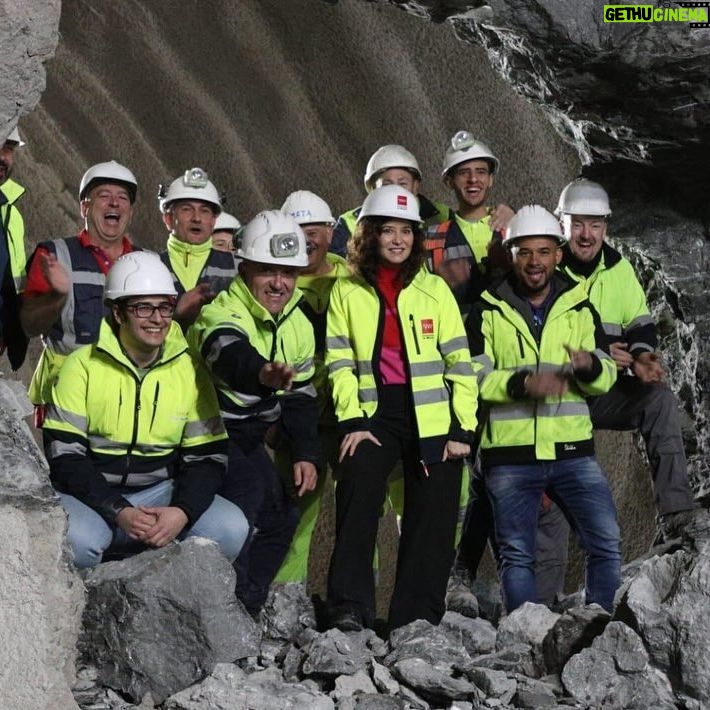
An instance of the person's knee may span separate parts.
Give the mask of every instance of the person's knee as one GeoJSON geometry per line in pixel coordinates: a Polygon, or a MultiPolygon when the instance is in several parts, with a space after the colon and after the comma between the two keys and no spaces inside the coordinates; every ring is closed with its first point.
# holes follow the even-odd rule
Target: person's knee
{"type": "Polygon", "coordinates": [[[228,515],[223,516],[219,525],[219,533],[217,541],[223,553],[228,560],[232,562],[236,559],[248,537],[250,528],[247,520],[243,513],[237,506],[233,506],[234,510],[228,515]]]}
{"type": "Polygon", "coordinates": [[[84,525],[79,521],[70,521],[67,533],[67,539],[73,554],[75,566],[82,569],[96,567],[101,561],[104,553],[110,545],[112,537],[109,530],[103,533],[91,525],[84,525]]]}

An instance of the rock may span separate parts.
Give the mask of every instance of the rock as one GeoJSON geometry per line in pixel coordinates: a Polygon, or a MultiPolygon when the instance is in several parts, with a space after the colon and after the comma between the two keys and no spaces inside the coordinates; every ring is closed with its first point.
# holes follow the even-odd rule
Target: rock
{"type": "Polygon", "coordinates": [[[671,678],[675,688],[705,704],[710,704],[710,673],[706,661],[706,650],[710,641],[710,543],[706,537],[700,537],[691,543],[698,551],[694,554],[689,550],[678,551],[674,554],[648,560],[640,567],[635,578],[630,582],[619,604],[618,615],[636,628],[647,647],[653,662],[671,678]]]}
{"type": "Polygon", "coordinates": [[[306,656],[302,651],[294,646],[290,646],[284,658],[282,668],[284,679],[289,682],[297,682],[300,680],[303,661],[306,656]]]}
{"type": "Polygon", "coordinates": [[[390,637],[391,652],[385,659],[385,664],[390,666],[399,660],[410,658],[417,658],[426,660],[432,663],[453,663],[466,666],[470,661],[470,657],[463,645],[460,630],[448,630],[443,626],[434,626],[424,620],[418,620],[393,631],[390,637]]]}
{"type": "Polygon", "coordinates": [[[98,668],[102,683],[137,700],[149,691],[157,702],[203,678],[219,663],[254,655],[258,652],[260,635],[256,626],[234,595],[235,573],[214,542],[199,538],[191,538],[184,542],[145,552],[118,562],[104,563],[88,574],[86,581],[88,592],[80,648],[84,657],[98,668]]]}
{"type": "Polygon", "coordinates": [[[424,698],[434,702],[445,700],[466,699],[472,696],[477,697],[479,692],[475,685],[466,679],[452,677],[450,666],[444,663],[432,664],[422,659],[409,658],[395,662],[392,667],[393,674],[403,683],[412,688],[424,698]]]}
{"type": "Polygon", "coordinates": [[[351,675],[344,675],[338,676],[335,680],[335,689],[331,692],[330,696],[338,703],[344,699],[348,698],[361,694],[376,694],[377,690],[369,676],[365,670],[360,670],[351,675]]]}
{"type": "Polygon", "coordinates": [[[469,618],[455,612],[447,611],[443,618],[440,625],[445,629],[460,633],[464,647],[471,657],[482,654],[486,654],[495,650],[497,633],[495,627],[487,620],[480,618],[469,618]]]}
{"type": "Polygon", "coordinates": [[[307,676],[334,677],[344,674],[351,675],[366,668],[368,663],[374,656],[370,643],[375,633],[370,630],[344,633],[336,629],[332,629],[316,637],[304,648],[305,659],[302,665],[303,674],[307,676]]]}
{"type": "Polygon", "coordinates": [[[2,23],[0,29],[2,51],[3,71],[0,77],[0,137],[3,143],[11,128],[16,124],[19,117],[32,111],[39,101],[46,84],[45,62],[53,57],[59,40],[58,32],[61,6],[60,0],[28,0],[21,3],[3,3],[2,23]]]}
{"type": "Polygon", "coordinates": [[[349,701],[341,701],[338,705],[338,710],[407,710],[408,707],[402,699],[389,696],[366,694],[359,695],[349,701]]]}
{"type": "Polygon", "coordinates": [[[520,676],[517,683],[517,692],[515,698],[515,707],[520,708],[529,708],[536,709],[548,708],[557,706],[557,699],[554,690],[554,686],[538,680],[520,676]]]}
{"type": "Polygon", "coordinates": [[[492,698],[498,700],[503,704],[508,704],[512,699],[516,693],[518,682],[513,678],[509,677],[507,673],[501,671],[478,667],[472,667],[466,671],[467,677],[485,694],[488,699],[492,698]]]}
{"type": "MultiPolygon", "coordinates": [[[[84,599],[83,585],[71,562],[64,538],[66,515],[49,482],[47,466],[26,424],[20,419],[30,406],[18,383],[0,379],[0,534],[2,538],[0,561],[0,642],[6,651],[0,676],[0,695],[4,708],[76,708],[70,689],[74,676],[75,650],[84,599]]],[[[15,20],[33,7],[31,2],[26,9],[21,3],[11,14],[15,20]]],[[[56,8],[50,7],[46,22],[50,22],[56,8]]],[[[12,67],[4,66],[2,83],[12,67]]],[[[1,31],[8,32],[7,17],[1,31]]],[[[15,29],[18,33],[22,25],[18,24],[15,29]]]]}
{"type": "Polygon", "coordinates": [[[611,710],[646,710],[650,708],[668,710],[676,707],[672,689],[668,680],[661,672],[650,665],[648,655],[639,636],[622,622],[611,621],[603,633],[594,640],[591,647],[572,657],[562,670],[562,681],[566,690],[577,702],[593,706],[602,706],[611,710]]]}
{"type": "Polygon", "coordinates": [[[387,667],[374,660],[371,663],[371,673],[372,679],[376,687],[379,692],[388,695],[395,695],[399,692],[400,686],[398,682],[393,678],[387,667]]]}
{"type": "Polygon", "coordinates": [[[265,636],[290,641],[305,628],[315,628],[316,624],[313,605],[306,593],[304,585],[299,583],[289,583],[287,584],[273,584],[271,588],[264,608],[261,613],[262,627],[265,636]]]}
{"type": "Polygon", "coordinates": [[[534,660],[531,647],[526,644],[515,644],[493,653],[477,657],[469,665],[464,667],[464,671],[468,676],[471,669],[478,667],[503,671],[507,673],[520,673],[529,677],[536,677],[540,675],[540,671],[534,660]]]}
{"type": "Polygon", "coordinates": [[[547,632],[542,644],[544,664],[548,672],[559,673],[570,657],[590,645],[595,638],[602,633],[611,617],[608,613],[596,605],[592,606],[575,607],[564,612],[547,632]]]}
{"type": "Polygon", "coordinates": [[[334,704],[331,698],[304,683],[296,684],[283,682],[281,675],[277,669],[269,669],[249,675],[233,664],[218,664],[210,676],[201,683],[172,695],[164,704],[165,710],[205,710],[205,708],[248,708],[252,710],[296,709],[305,708],[309,710],[334,710],[334,704]]]}

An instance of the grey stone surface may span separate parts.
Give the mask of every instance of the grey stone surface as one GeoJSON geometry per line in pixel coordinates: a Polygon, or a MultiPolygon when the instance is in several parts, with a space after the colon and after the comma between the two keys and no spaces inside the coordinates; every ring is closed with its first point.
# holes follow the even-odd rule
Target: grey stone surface
{"type": "Polygon", "coordinates": [[[164,706],[165,710],[205,710],[205,708],[247,708],[251,710],[300,710],[306,708],[310,710],[334,710],[335,706],[331,698],[304,683],[299,684],[285,683],[277,669],[269,669],[251,674],[247,674],[233,664],[218,664],[209,677],[199,684],[176,693],[166,700],[164,706]]]}
{"type": "Polygon", "coordinates": [[[391,673],[387,667],[374,660],[371,663],[370,671],[372,679],[378,691],[381,693],[389,695],[396,695],[400,688],[399,683],[393,678],[391,673]]]}
{"type": "Polygon", "coordinates": [[[594,638],[601,634],[611,617],[606,611],[595,605],[588,607],[575,607],[564,612],[548,631],[543,640],[542,647],[545,666],[548,672],[559,673],[569,658],[591,644],[594,638]]]}
{"type": "Polygon", "coordinates": [[[559,619],[560,615],[539,604],[526,603],[513,611],[502,620],[499,626],[496,641],[497,650],[516,644],[528,644],[536,654],[540,654],[542,650],[542,644],[546,635],[559,619]]]}
{"type": "Polygon", "coordinates": [[[668,710],[676,707],[672,689],[667,677],[649,664],[649,657],[641,639],[635,632],[621,622],[612,621],[601,635],[594,640],[591,646],[571,658],[562,671],[562,680],[566,691],[580,703],[593,706],[602,706],[611,710],[645,710],[650,707],[668,710]]]}
{"type": "Polygon", "coordinates": [[[305,585],[298,583],[291,583],[287,584],[274,584],[270,590],[261,618],[263,622],[262,627],[264,634],[269,637],[291,640],[305,628],[315,628],[316,623],[313,605],[305,590],[305,585]]]}
{"type": "Polygon", "coordinates": [[[710,532],[698,522],[693,537],[687,538],[683,549],[672,554],[650,559],[643,563],[622,597],[618,612],[619,616],[635,626],[648,648],[652,661],[668,675],[675,688],[705,704],[710,703],[710,672],[706,660],[706,650],[710,641],[710,591],[707,584],[710,574],[710,532]]]}
{"type": "Polygon", "coordinates": [[[420,695],[425,698],[433,701],[464,699],[478,695],[478,690],[474,684],[464,678],[456,678],[451,675],[451,666],[445,663],[432,664],[422,659],[410,658],[398,661],[392,665],[393,674],[403,683],[412,688],[420,695]]]}
{"type": "Polygon", "coordinates": [[[468,674],[472,668],[480,667],[512,673],[520,673],[529,677],[536,677],[540,675],[540,670],[534,659],[531,647],[526,644],[515,644],[493,653],[476,657],[469,665],[464,667],[464,671],[468,674]]]}
{"type": "Polygon", "coordinates": [[[390,636],[391,653],[385,659],[386,665],[391,665],[399,660],[413,657],[423,659],[433,663],[454,663],[458,665],[465,665],[470,661],[470,657],[463,645],[461,632],[457,630],[448,630],[441,626],[436,627],[425,621],[419,620],[395,630],[390,636]]]}
{"type": "Polygon", "coordinates": [[[75,648],[84,600],[84,588],[72,565],[63,538],[66,525],[66,516],[49,482],[46,464],[22,418],[32,409],[19,384],[0,378],[0,536],[3,542],[0,563],[0,642],[6,651],[0,669],[0,697],[7,708],[75,707],[70,688],[74,677],[75,648]]]}
{"type": "Polygon", "coordinates": [[[366,670],[359,670],[351,675],[344,675],[338,676],[335,680],[335,688],[329,695],[337,702],[361,694],[376,694],[377,690],[366,670]]]}
{"type": "Polygon", "coordinates": [[[548,708],[557,706],[557,699],[554,686],[543,681],[520,676],[517,683],[517,692],[515,698],[515,706],[521,708],[528,708],[537,709],[548,708]]]}
{"type": "Polygon", "coordinates": [[[46,75],[44,63],[54,55],[59,37],[58,32],[61,4],[60,0],[28,0],[21,2],[2,0],[0,4],[0,30],[3,70],[0,74],[0,136],[2,142],[21,116],[30,112],[38,102],[45,87],[46,75]]]}
{"type": "Polygon", "coordinates": [[[191,538],[184,542],[145,552],[122,561],[102,564],[88,575],[86,582],[88,594],[80,646],[84,658],[97,666],[103,683],[138,700],[148,691],[157,702],[205,677],[218,664],[257,654],[261,633],[234,595],[235,573],[214,542],[199,538],[191,538]]]}
{"type": "Polygon", "coordinates": [[[478,667],[472,667],[466,671],[467,677],[490,699],[494,699],[504,704],[509,703],[515,695],[517,688],[517,682],[515,678],[502,671],[478,667]]]}
{"type": "Polygon", "coordinates": [[[471,657],[482,654],[486,654],[495,650],[497,632],[494,626],[487,620],[480,618],[470,618],[449,610],[442,619],[441,626],[446,629],[461,633],[462,644],[471,657]]]}
{"type": "Polygon", "coordinates": [[[333,678],[342,674],[353,674],[367,667],[368,662],[373,658],[374,654],[370,643],[374,635],[373,631],[350,632],[344,633],[336,629],[332,629],[319,636],[315,637],[304,649],[305,658],[302,667],[303,673],[307,676],[329,677],[333,678]]]}

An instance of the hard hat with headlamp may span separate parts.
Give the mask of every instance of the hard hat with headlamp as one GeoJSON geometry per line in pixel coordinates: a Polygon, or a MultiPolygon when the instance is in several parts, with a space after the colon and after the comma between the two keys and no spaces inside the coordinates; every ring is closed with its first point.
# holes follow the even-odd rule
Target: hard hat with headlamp
{"type": "Polygon", "coordinates": [[[15,127],[8,136],[5,140],[6,143],[11,143],[15,145],[15,147],[23,147],[26,143],[22,140],[17,127],[15,127]]]}
{"type": "Polygon", "coordinates": [[[172,275],[156,253],[147,251],[134,251],[119,257],[108,272],[104,289],[104,300],[112,302],[135,296],[163,296],[176,297],[177,293],[174,284],[172,275]]]}
{"type": "Polygon", "coordinates": [[[327,203],[319,196],[307,190],[299,190],[289,194],[281,208],[285,214],[290,214],[296,221],[299,225],[312,224],[324,224],[333,225],[335,220],[327,203]]]}
{"type": "Polygon", "coordinates": [[[212,206],[217,215],[222,211],[222,199],[215,186],[209,179],[208,173],[198,166],[185,171],[182,176],[172,181],[166,190],[165,185],[160,185],[158,194],[160,208],[163,213],[168,211],[172,203],[181,200],[196,200],[204,202],[212,206]]]}
{"type": "Polygon", "coordinates": [[[127,189],[131,203],[135,202],[137,191],[137,181],[134,175],[129,169],[113,160],[111,161],[95,164],[86,171],[81,180],[79,192],[79,199],[84,200],[92,188],[97,185],[104,184],[119,184],[127,189]]]}
{"type": "Polygon", "coordinates": [[[553,215],[540,205],[526,205],[519,210],[510,221],[503,238],[503,243],[509,248],[513,247],[519,239],[531,237],[551,237],[562,247],[567,241],[558,220],[553,215]]]}
{"type": "Polygon", "coordinates": [[[470,132],[463,130],[457,132],[450,140],[447,146],[443,162],[442,178],[446,179],[452,169],[461,164],[473,160],[484,160],[489,164],[491,174],[496,174],[499,169],[499,160],[493,154],[490,148],[483,142],[475,139],[470,132]]]}
{"type": "Polygon", "coordinates": [[[375,189],[365,199],[358,217],[358,222],[367,217],[377,217],[398,219],[420,223],[419,202],[413,194],[399,185],[390,184],[375,189]]]}
{"type": "Polygon", "coordinates": [[[417,161],[413,154],[401,145],[392,144],[382,146],[369,158],[364,177],[364,183],[365,187],[368,192],[372,191],[375,187],[375,183],[378,176],[387,170],[397,168],[403,169],[409,171],[417,180],[421,181],[421,172],[417,161]]]}
{"type": "Polygon", "coordinates": [[[268,210],[259,213],[247,224],[239,234],[239,246],[236,253],[242,259],[260,263],[287,266],[303,267],[308,266],[308,258],[306,246],[306,238],[300,226],[292,216],[285,214],[280,210],[268,210]]]}

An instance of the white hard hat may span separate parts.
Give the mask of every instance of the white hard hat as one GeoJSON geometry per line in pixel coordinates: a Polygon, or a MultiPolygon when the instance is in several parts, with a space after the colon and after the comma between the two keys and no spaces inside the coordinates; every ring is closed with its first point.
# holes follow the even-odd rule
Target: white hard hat
{"type": "Polygon", "coordinates": [[[213,206],[218,214],[222,211],[222,200],[215,186],[208,178],[207,172],[197,166],[184,172],[182,176],[172,181],[166,191],[162,184],[159,189],[159,204],[162,212],[166,212],[172,203],[179,200],[200,200],[213,206]]]}
{"type": "Polygon", "coordinates": [[[608,195],[602,186],[597,183],[584,178],[578,178],[567,185],[561,192],[555,214],[559,217],[567,215],[609,216],[611,212],[608,195]]]}
{"type": "Polygon", "coordinates": [[[490,148],[483,142],[475,139],[473,135],[467,131],[463,130],[458,132],[449,140],[443,161],[442,178],[446,178],[450,171],[456,166],[471,160],[485,160],[491,165],[491,174],[496,174],[499,170],[499,160],[493,154],[490,148]]]}
{"type": "Polygon", "coordinates": [[[262,263],[289,266],[304,267],[308,265],[308,259],[305,235],[295,219],[279,210],[267,210],[259,213],[246,225],[240,233],[239,246],[235,255],[246,260],[262,263]]]}
{"type": "Polygon", "coordinates": [[[26,144],[21,138],[17,127],[15,127],[8,136],[5,140],[5,142],[15,143],[17,147],[21,147],[26,144]]]}
{"type": "Polygon", "coordinates": [[[299,225],[321,223],[333,225],[335,220],[327,203],[320,197],[312,192],[305,190],[300,190],[290,193],[280,209],[286,214],[290,214],[296,221],[299,225]]]}
{"type": "Polygon", "coordinates": [[[119,257],[108,272],[105,283],[104,292],[104,299],[108,301],[114,301],[133,296],[177,296],[172,275],[156,253],[147,251],[134,251],[119,257]]]}
{"type": "Polygon", "coordinates": [[[412,172],[417,180],[421,180],[421,172],[417,161],[413,154],[401,145],[391,144],[382,146],[375,151],[368,161],[364,177],[364,184],[368,193],[374,189],[377,176],[388,169],[399,168],[412,172]]]}
{"type": "Polygon", "coordinates": [[[399,185],[389,184],[371,191],[364,201],[358,217],[358,222],[367,217],[387,217],[415,222],[421,222],[418,199],[410,192],[399,185]]]}
{"type": "Polygon", "coordinates": [[[216,218],[213,232],[224,231],[229,231],[233,233],[240,229],[242,225],[238,219],[229,213],[222,211],[216,218]]]}
{"type": "Polygon", "coordinates": [[[553,215],[540,205],[526,205],[519,210],[510,221],[505,233],[503,241],[507,246],[514,246],[514,242],[518,239],[528,237],[543,237],[548,236],[554,238],[560,246],[567,242],[558,220],[553,215]]]}
{"type": "Polygon", "coordinates": [[[97,164],[89,168],[84,174],[80,184],[79,199],[83,200],[88,192],[97,184],[110,183],[117,183],[126,187],[129,193],[131,203],[135,202],[138,184],[135,177],[129,169],[113,160],[97,164]]]}

